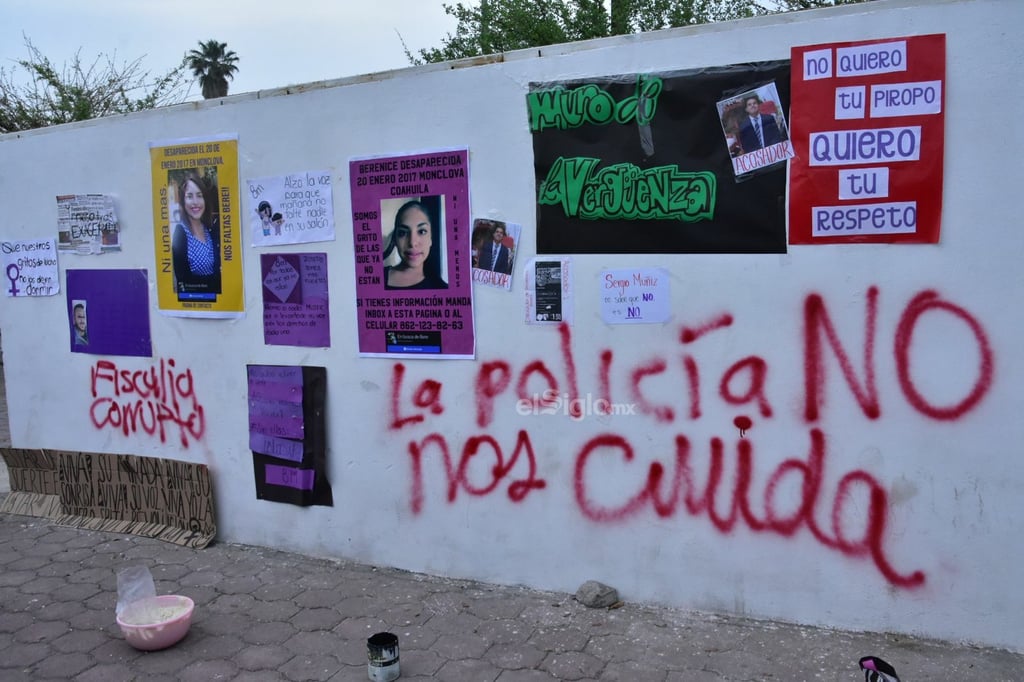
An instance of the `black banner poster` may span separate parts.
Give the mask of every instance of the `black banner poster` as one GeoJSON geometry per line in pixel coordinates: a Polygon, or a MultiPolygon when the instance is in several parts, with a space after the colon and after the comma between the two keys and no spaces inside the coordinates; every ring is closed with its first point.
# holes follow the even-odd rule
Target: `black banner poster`
{"type": "Polygon", "coordinates": [[[531,84],[526,103],[533,140],[537,194],[537,252],[541,254],[681,253],[785,253],[785,164],[779,162],[760,171],[737,176],[719,115],[718,102],[774,81],[783,107],[788,107],[790,87],[790,61],[784,60],[661,73],[627,75],[531,84]]]}
{"type": "Polygon", "coordinates": [[[247,365],[249,399],[250,445],[253,455],[256,495],[260,499],[304,506],[316,505],[333,506],[333,496],[326,472],[326,428],[325,423],[326,369],[322,367],[259,365],[247,365]]]}

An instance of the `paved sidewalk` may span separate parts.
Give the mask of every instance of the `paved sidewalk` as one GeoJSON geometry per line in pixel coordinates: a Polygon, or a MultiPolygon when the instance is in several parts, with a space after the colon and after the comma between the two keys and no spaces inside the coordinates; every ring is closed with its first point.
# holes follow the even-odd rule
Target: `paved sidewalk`
{"type": "Polygon", "coordinates": [[[904,682],[959,680],[1024,680],[1024,655],[886,635],[859,634],[718,617],[632,604],[613,610],[584,608],[569,595],[432,577],[219,542],[199,551],[135,536],[65,528],[37,518],[0,514],[0,681],[69,680],[105,682],[195,680],[367,680],[366,637],[382,630],[399,636],[401,680],[517,682],[572,680],[685,681],[689,682],[863,680],[856,663],[861,655],[876,654],[894,664],[904,682]],[[168,650],[145,653],[134,650],[123,639],[114,620],[117,569],[141,564],[151,568],[159,594],[186,594],[197,603],[192,629],[184,640],[168,650]]]}

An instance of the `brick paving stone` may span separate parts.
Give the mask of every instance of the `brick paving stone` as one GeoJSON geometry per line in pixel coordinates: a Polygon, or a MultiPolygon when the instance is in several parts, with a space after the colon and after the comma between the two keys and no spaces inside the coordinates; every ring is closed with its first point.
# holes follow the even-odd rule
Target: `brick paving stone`
{"type": "Polygon", "coordinates": [[[483,637],[489,642],[503,644],[524,643],[531,637],[534,631],[527,621],[521,620],[488,620],[481,623],[476,629],[476,633],[483,637]]]}
{"type": "Polygon", "coordinates": [[[665,682],[668,672],[663,666],[653,665],[649,663],[630,660],[624,661],[614,661],[607,664],[599,678],[602,682],[635,682],[640,679],[646,682],[665,682]]]}
{"type": "Polygon", "coordinates": [[[53,654],[48,644],[38,642],[30,644],[26,644],[16,641],[14,645],[10,647],[4,652],[4,656],[0,660],[0,670],[11,668],[22,668],[27,666],[31,666],[53,654]]]}
{"type": "Polygon", "coordinates": [[[382,600],[374,596],[360,595],[360,596],[345,598],[340,600],[331,606],[347,617],[348,615],[355,614],[361,615],[370,612],[375,612],[382,600]]]}
{"type": "Polygon", "coordinates": [[[148,676],[165,674],[171,675],[181,670],[188,665],[195,661],[195,654],[186,647],[177,646],[160,651],[146,652],[132,663],[133,669],[145,676],[148,682],[148,676]]]}
{"type": "Polygon", "coordinates": [[[562,680],[578,680],[595,679],[604,668],[605,662],[589,654],[572,651],[550,653],[543,663],[541,667],[562,680]]]}
{"type": "Polygon", "coordinates": [[[238,613],[249,613],[255,604],[255,598],[248,594],[235,594],[234,593],[221,595],[213,599],[210,603],[206,605],[206,610],[213,613],[221,613],[225,614],[238,613]]]}
{"type": "Polygon", "coordinates": [[[497,619],[513,619],[520,615],[524,607],[520,601],[503,597],[489,597],[473,602],[467,612],[484,620],[497,619]]]}
{"type": "Polygon", "coordinates": [[[234,613],[206,613],[199,617],[194,617],[193,626],[209,635],[239,635],[252,625],[252,617],[246,613],[238,612],[234,613]]]}
{"type": "Polygon", "coordinates": [[[13,612],[8,612],[0,610],[0,633],[13,633],[19,631],[32,623],[35,619],[33,615],[25,611],[13,612]]]}
{"type": "Polygon", "coordinates": [[[107,580],[112,580],[116,587],[116,577],[108,568],[82,568],[82,563],[78,562],[76,571],[67,576],[67,582],[73,584],[86,583],[98,585],[102,585],[107,580]]]}
{"type": "Polygon", "coordinates": [[[480,659],[491,646],[483,637],[470,633],[463,634],[442,634],[434,643],[431,648],[443,657],[454,660],[471,659],[480,659]]]}
{"type": "Polygon", "coordinates": [[[191,640],[189,649],[198,657],[215,658],[229,657],[244,649],[246,645],[241,638],[231,635],[213,635],[202,632],[198,627],[188,633],[185,640],[191,640]]]}
{"type": "Polygon", "coordinates": [[[250,644],[276,644],[288,639],[296,633],[294,626],[286,622],[264,622],[255,624],[241,634],[241,638],[246,642],[250,644]]]}
{"type": "Polygon", "coordinates": [[[526,644],[498,644],[490,647],[486,652],[484,656],[487,660],[506,670],[537,669],[549,653],[526,644]]]}
{"type": "Polygon", "coordinates": [[[291,599],[297,605],[303,608],[311,608],[328,606],[333,607],[338,601],[338,597],[337,593],[330,589],[322,588],[310,588],[301,592],[291,599]]]}
{"type": "Polygon", "coordinates": [[[337,659],[329,655],[315,654],[297,655],[279,669],[288,679],[297,682],[310,680],[315,681],[325,681],[330,679],[338,673],[342,665],[337,659]]]}
{"type": "Polygon", "coordinates": [[[387,623],[376,617],[357,617],[355,618],[347,618],[337,625],[333,631],[342,637],[353,639],[361,639],[365,642],[366,638],[378,632],[387,631],[387,623]]]}
{"type": "Polygon", "coordinates": [[[463,612],[450,614],[437,615],[430,618],[427,623],[431,628],[446,634],[456,634],[475,631],[483,622],[478,616],[463,612]]]}
{"type": "Polygon", "coordinates": [[[45,641],[51,641],[68,632],[70,628],[66,622],[35,622],[28,625],[14,633],[15,641],[26,644],[45,641]]]}
{"type": "Polygon", "coordinates": [[[79,548],[66,548],[54,554],[50,557],[52,562],[72,562],[79,563],[85,558],[92,555],[91,549],[87,547],[79,548]]]}
{"type": "Polygon", "coordinates": [[[66,583],[51,592],[49,596],[56,601],[72,601],[83,602],[99,594],[103,593],[101,589],[97,584],[89,583],[66,583]]]}
{"type": "MultiPolygon", "coordinates": [[[[30,566],[22,568],[13,565],[6,568],[4,572],[0,574],[0,587],[16,586],[20,587],[33,582],[38,578],[34,571],[38,566],[34,567],[30,566]]],[[[45,565],[47,560],[41,560],[41,565],[45,565]]]]}
{"type": "Polygon", "coordinates": [[[134,677],[132,669],[129,665],[119,663],[117,664],[102,664],[93,666],[76,677],[77,682],[115,682],[123,680],[130,680],[134,677]]]}
{"type": "MultiPolygon", "coordinates": [[[[239,682],[287,682],[287,678],[281,673],[275,670],[261,670],[257,671],[245,671],[236,678],[239,682]]],[[[352,677],[347,679],[353,680],[357,678],[352,677]]]]}
{"type": "Polygon", "coordinates": [[[116,590],[98,592],[91,596],[81,599],[82,603],[88,608],[103,611],[112,611],[116,608],[117,598],[116,590]]]}
{"type": "Polygon", "coordinates": [[[496,682],[548,682],[555,681],[558,679],[546,671],[538,670],[505,670],[499,676],[496,682]]]}
{"type": "Polygon", "coordinates": [[[399,637],[400,650],[427,649],[435,643],[440,635],[435,631],[423,625],[414,625],[399,628],[395,628],[391,631],[399,637]]]}
{"type": "Polygon", "coordinates": [[[386,607],[379,609],[380,618],[388,623],[393,627],[407,626],[425,623],[431,616],[422,606],[422,604],[400,604],[396,606],[386,607]]]}
{"type": "Polygon", "coordinates": [[[93,666],[96,662],[87,654],[80,652],[76,653],[63,653],[51,654],[35,666],[34,672],[41,677],[51,677],[63,679],[70,679],[93,666]]]}
{"type": "Polygon", "coordinates": [[[94,660],[101,664],[113,664],[128,663],[146,654],[132,647],[124,641],[119,631],[116,639],[110,639],[105,643],[91,650],[90,654],[94,660]]]}
{"type": "Polygon", "coordinates": [[[173,582],[177,583],[181,577],[191,572],[184,564],[161,564],[154,566],[150,566],[149,569],[155,582],[164,581],[173,582]]]}
{"type": "Polygon", "coordinates": [[[400,639],[402,682],[455,681],[542,682],[552,680],[631,680],[659,682],[741,682],[791,679],[806,682],[840,682],[857,678],[856,658],[870,652],[893,662],[905,680],[977,679],[1020,682],[1024,654],[884,634],[840,632],[692,613],[628,603],[620,609],[585,609],[568,595],[411,574],[403,571],[319,559],[271,550],[215,543],[200,551],[147,538],[57,527],[46,520],[0,515],[0,682],[57,680],[170,682],[185,679],[277,680],[326,679],[335,682],[366,679],[366,638],[379,630],[394,632],[400,639]],[[150,566],[159,594],[187,594],[197,603],[192,629],[185,639],[165,651],[139,652],[126,643],[113,618],[117,597],[116,571],[140,563],[150,566]],[[55,557],[82,556],[77,568],[55,557]]]}
{"type": "Polygon", "coordinates": [[[180,673],[179,679],[183,682],[209,682],[213,680],[229,680],[234,678],[239,672],[237,665],[232,661],[224,659],[214,659],[197,661],[184,668],[180,673]]]}
{"type": "Polygon", "coordinates": [[[555,628],[549,627],[539,628],[532,633],[527,642],[543,650],[553,652],[582,651],[589,642],[589,633],[569,627],[567,623],[564,627],[555,628]]]}
{"type": "Polygon", "coordinates": [[[254,576],[231,576],[216,583],[216,587],[219,592],[226,594],[244,594],[250,597],[253,590],[260,586],[260,580],[254,576]]]}
{"type": "Polygon", "coordinates": [[[503,671],[487,661],[468,660],[451,660],[444,664],[433,676],[440,682],[494,682],[503,671]]]}
{"type": "MultiPolygon", "coordinates": [[[[6,569],[12,572],[21,571],[25,571],[26,576],[36,577],[37,573],[31,572],[50,564],[50,560],[43,556],[26,556],[18,551],[19,558],[17,560],[9,562],[6,569]]],[[[4,579],[0,578],[0,585],[4,584],[4,579]]],[[[29,582],[24,580],[22,583],[18,583],[18,585],[29,582]]]]}
{"type": "Polygon", "coordinates": [[[275,670],[295,656],[293,652],[278,644],[262,645],[248,646],[238,653],[234,658],[239,667],[247,671],[270,670],[275,670]]]}
{"type": "Polygon", "coordinates": [[[331,590],[339,586],[344,579],[343,575],[340,571],[328,569],[322,569],[316,571],[304,574],[297,581],[299,585],[309,590],[331,590]]]}
{"type": "Polygon", "coordinates": [[[116,604],[116,595],[107,595],[110,600],[108,607],[100,609],[89,608],[84,604],[81,612],[67,618],[67,623],[72,629],[79,630],[89,629],[117,631],[115,610],[116,604]]]}
{"type": "MultiPolygon", "coordinates": [[[[330,653],[336,657],[340,663],[347,666],[365,664],[368,662],[367,644],[365,639],[339,639],[337,645],[330,650],[330,653]]],[[[400,639],[400,655],[403,653],[401,649],[403,643],[400,639]]]]}
{"type": "Polygon", "coordinates": [[[417,650],[407,651],[402,650],[400,641],[399,662],[402,675],[400,679],[404,679],[407,675],[411,677],[416,676],[432,677],[446,661],[436,652],[432,650],[421,651],[417,650]]]}
{"type": "Polygon", "coordinates": [[[339,624],[340,616],[335,610],[327,608],[309,608],[301,610],[294,615],[289,621],[297,630],[303,631],[330,630],[334,628],[339,624]]]}
{"type": "Polygon", "coordinates": [[[249,610],[248,614],[253,620],[262,622],[277,621],[286,621],[300,611],[300,607],[291,601],[282,599],[273,601],[263,601],[257,600],[249,610]]]}
{"type": "Polygon", "coordinates": [[[302,588],[287,581],[281,582],[274,582],[267,584],[265,581],[273,578],[266,578],[262,572],[258,577],[264,583],[251,593],[257,599],[270,602],[281,600],[289,600],[304,590],[302,588]]]}
{"type": "Polygon", "coordinates": [[[105,633],[94,631],[71,631],[64,635],[55,639],[52,643],[54,648],[63,653],[88,653],[110,640],[105,633]]]}
{"type": "Polygon", "coordinates": [[[337,634],[327,631],[317,630],[308,632],[298,632],[282,643],[286,648],[298,655],[312,655],[331,650],[337,647],[339,640],[337,634]]]}
{"type": "Polygon", "coordinates": [[[184,575],[176,581],[184,587],[211,587],[218,586],[223,579],[218,572],[211,570],[205,571],[194,571],[184,575]]]}

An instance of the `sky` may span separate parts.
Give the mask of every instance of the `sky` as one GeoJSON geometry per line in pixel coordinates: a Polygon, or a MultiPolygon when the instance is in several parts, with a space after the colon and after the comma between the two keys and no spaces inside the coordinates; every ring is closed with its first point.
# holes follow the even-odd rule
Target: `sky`
{"type": "MultiPolygon", "coordinates": [[[[224,43],[239,56],[237,72],[228,92],[233,94],[410,67],[402,40],[413,54],[424,48],[440,47],[444,38],[455,30],[457,21],[444,13],[443,0],[244,0],[0,0],[0,65],[9,72],[14,60],[28,57],[23,34],[57,67],[69,62],[80,48],[82,61],[90,64],[99,54],[114,55],[118,64],[143,58],[143,68],[155,76],[164,74],[179,63],[183,55],[203,41],[214,39],[224,43]]],[[[187,99],[202,99],[196,83],[187,99]]]]}

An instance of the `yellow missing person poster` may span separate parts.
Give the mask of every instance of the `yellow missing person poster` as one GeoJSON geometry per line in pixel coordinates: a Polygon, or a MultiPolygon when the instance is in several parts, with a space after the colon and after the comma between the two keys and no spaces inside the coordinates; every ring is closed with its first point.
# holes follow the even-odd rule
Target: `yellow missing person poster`
{"type": "Polygon", "coordinates": [[[241,250],[241,205],[239,187],[237,135],[217,138],[193,138],[150,143],[158,300],[159,311],[169,316],[222,318],[241,317],[244,313],[244,299],[241,250]]]}

